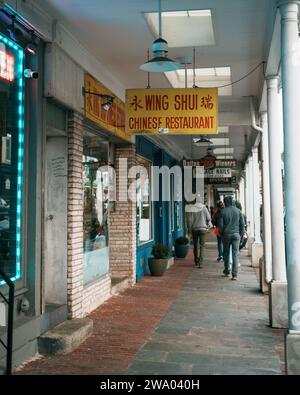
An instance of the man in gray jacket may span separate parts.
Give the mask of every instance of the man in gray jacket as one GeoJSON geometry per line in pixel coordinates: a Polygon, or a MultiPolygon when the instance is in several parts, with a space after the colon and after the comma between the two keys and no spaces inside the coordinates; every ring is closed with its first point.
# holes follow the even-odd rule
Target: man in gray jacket
{"type": "Polygon", "coordinates": [[[198,201],[193,205],[189,208],[188,223],[188,227],[189,233],[192,233],[194,249],[194,259],[196,267],[201,268],[203,267],[204,252],[206,235],[209,226],[211,226],[211,217],[205,205],[201,203],[198,198],[198,201]]]}
{"type": "Polygon", "coordinates": [[[223,273],[226,278],[230,275],[230,264],[229,260],[230,252],[230,248],[232,245],[232,256],[233,260],[232,271],[232,280],[237,280],[239,261],[239,249],[240,239],[243,235],[245,230],[244,219],[242,213],[238,208],[233,206],[233,200],[231,196],[228,196],[224,198],[225,208],[222,212],[219,223],[221,237],[222,237],[224,248],[224,260],[225,268],[223,273]]]}

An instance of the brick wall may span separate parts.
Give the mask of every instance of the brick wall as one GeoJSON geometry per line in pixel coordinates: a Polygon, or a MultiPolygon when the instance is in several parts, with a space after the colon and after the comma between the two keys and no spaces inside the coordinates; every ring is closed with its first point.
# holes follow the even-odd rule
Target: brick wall
{"type": "MultiPolygon", "coordinates": [[[[84,317],[99,306],[111,296],[111,275],[109,274],[98,279],[90,284],[83,285],[83,179],[82,166],[83,144],[83,116],[74,112],[70,112],[68,120],[68,281],[68,313],[70,319],[84,317]]],[[[117,276],[121,277],[126,276],[133,282],[135,281],[135,217],[136,213],[135,208],[135,204],[131,205],[126,202],[120,204],[116,203],[117,209],[116,213],[112,213],[111,228],[110,249],[112,252],[110,258],[110,266],[113,273],[117,272],[117,276]],[[124,234],[126,238],[126,242],[124,242],[124,234]]],[[[117,150],[116,154],[128,158],[128,164],[130,168],[135,162],[135,148],[131,146],[125,149],[121,148],[117,150]]]]}
{"type": "MultiPolygon", "coordinates": [[[[111,213],[110,218],[110,265],[112,277],[128,277],[132,285],[136,282],[136,204],[130,200],[126,201],[119,201],[120,193],[126,193],[127,192],[125,175],[123,178],[120,173],[119,161],[122,157],[127,159],[128,170],[129,169],[136,164],[136,159],[135,146],[131,145],[126,146],[120,146],[116,148],[115,157],[115,163],[117,190],[118,191],[117,200],[115,204],[115,211],[111,213]],[[121,183],[121,188],[118,187],[121,183]]],[[[128,186],[134,181],[130,180],[129,179],[128,186]]]]}
{"type": "Polygon", "coordinates": [[[82,165],[83,143],[83,121],[82,116],[74,112],[70,112],[68,120],[68,288],[68,308],[69,318],[79,318],[83,316],[82,307],[83,285],[83,180],[82,165]]]}
{"type": "Polygon", "coordinates": [[[111,278],[109,274],[92,283],[84,287],[84,290],[82,304],[82,311],[84,317],[94,310],[111,297],[111,278]]]}
{"type": "MultiPolygon", "coordinates": [[[[70,112],[68,119],[68,311],[70,319],[84,317],[103,303],[111,296],[111,275],[108,274],[87,285],[83,285],[83,182],[82,165],[83,143],[83,116],[74,112],[70,112]]],[[[121,270],[119,274],[120,277],[127,276],[131,279],[135,279],[135,238],[131,237],[127,239],[127,245],[125,249],[123,247],[123,235],[135,235],[135,210],[128,211],[128,203],[118,206],[118,213],[112,221],[113,226],[112,228],[113,234],[110,240],[110,245],[113,251],[119,251],[117,259],[112,262],[122,260],[122,265],[118,266],[121,270]],[[134,246],[130,246],[133,241],[134,246]],[[118,230],[114,232],[117,226],[118,230]]],[[[134,147],[127,147],[125,150],[121,149],[116,152],[124,155],[128,158],[128,165],[132,166],[134,163],[135,152],[134,147]]]]}

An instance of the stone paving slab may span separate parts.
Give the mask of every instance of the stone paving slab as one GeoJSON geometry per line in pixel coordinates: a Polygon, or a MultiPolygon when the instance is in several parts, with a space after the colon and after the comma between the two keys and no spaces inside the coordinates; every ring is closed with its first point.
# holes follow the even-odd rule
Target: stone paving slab
{"type": "Polygon", "coordinates": [[[282,375],[282,367],[278,350],[278,344],[279,340],[283,342],[283,334],[276,336],[270,327],[266,302],[260,291],[255,272],[250,266],[249,258],[244,253],[241,258],[242,265],[237,283],[221,276],[223,265],[215,261],[215,246],[212,242],[207,249],[205,268],[201,270],[194,268],[181,291],[152,335],[138,354],[126,374],[172,374],[173,368],[182,374],[207,375],[282,375]],[[159,356],[157,363],[153,362],[153,355],[159,356]]]}

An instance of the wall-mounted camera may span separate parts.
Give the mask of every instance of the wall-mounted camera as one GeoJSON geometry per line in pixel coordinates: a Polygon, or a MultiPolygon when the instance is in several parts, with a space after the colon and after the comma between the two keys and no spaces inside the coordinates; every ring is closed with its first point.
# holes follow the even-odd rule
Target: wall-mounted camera
{"type": "Polygon", "coordinates": [[[38,79],[39,77],[39,73],[36,71],[34,71],[30,69],[26,69],[25,68],[24,73],[25,78],[30,79],[38,79]]]}

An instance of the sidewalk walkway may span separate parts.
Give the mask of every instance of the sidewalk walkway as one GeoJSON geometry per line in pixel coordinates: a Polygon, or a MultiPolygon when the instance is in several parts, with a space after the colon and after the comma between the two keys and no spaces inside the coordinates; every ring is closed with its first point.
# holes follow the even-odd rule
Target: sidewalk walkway
{"type": "Polygon", "coordinates": [[[191,255],[185,260],[179,260],[162,278],[146,277],[134,287],[119,296],[113,297],[90,316],[94,321],[94,334],[80,348],[69,355],[43,358],[26,365],[18,374],[172,374],[176,375],[185,374],[234,374],[266,374],[277,375],[281,374],[280,356],[283,346],[283,335],[281,331],[274,332],[268,326],[267,303],[258,290],[258,285],[254,270],[249,265],[249,259],[243,254],[241,271],[238,283],[221,277],[222,264],[215,262],[215,243],[208,243],[207,258],[205,268],[200,270],[194,267],[191,255]]]}

